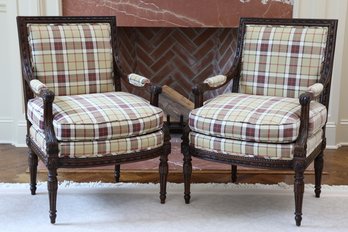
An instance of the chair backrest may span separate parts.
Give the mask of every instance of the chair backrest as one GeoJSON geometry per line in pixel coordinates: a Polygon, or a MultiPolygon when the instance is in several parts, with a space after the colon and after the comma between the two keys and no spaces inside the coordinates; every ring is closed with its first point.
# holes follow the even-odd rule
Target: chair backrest
{"type": "Polygon", "coordinates": [[[19,37],[29,45],[23,49],[29,52],[22,54],[22,59],[29,58],[29,64],[32,71],[32,78],[40,80],[57,95],[68,95],[85,94],[107,92],[115,90],[113,76],[114,71],[112,30],[116,27],[116,22],[115,17],[41,17],[37,18],[29,17],[23,17],[18,21],[19,33],[19,37]]]}
{"type": "Polygon", "coordinates": [[[279,20],[245,19],[241,21],[242,32],[241,69],[239,83],[239,92],[248,94],[274,96],[289,97],[297,97],[306,90],[311,85],[320,81],[323,64],[331,65],[330,69],[332,70],[332,57],[329,56],[334,48],[329,46],[328,40],[329,35],[333,36],[332,27],[333,20],[319,20],[291,19],[279,20]]]}

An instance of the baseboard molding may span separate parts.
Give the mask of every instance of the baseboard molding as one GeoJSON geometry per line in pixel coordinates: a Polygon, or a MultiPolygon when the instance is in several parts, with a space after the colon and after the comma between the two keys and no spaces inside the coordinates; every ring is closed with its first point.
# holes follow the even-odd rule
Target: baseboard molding
{"type": "Polygon", "coordinates": [[[3,144],[9,144],[13,145],[17,147],[26,147],[26,140],[25,142],[26,136],[26,121],[22,120],[23,121],[16,122],[15,120],[8,118],[0,118],[0,143],[3,144]]]}
{"type": "Polygon", "coordinates": [[[16,126],[16,139],[14,141],[13,145],[17,147],[26,147],[26,138],[27,128],[26,121],[19,121],[16,126]]]}
{"type": "Polygon", "coordinates": [[[13,144],[13,128],[14,120],[13,120],[9,118],[0,118],[0,143],[13,144]]]}
{"type": "Polygon", "coordinates": [[[334,122],[330,122],[329,120],[326,125],[326,134],[327,144],[326,148],[329,149],[336,149],[338,148],[336,142],[336,130],[337,132],[336,123],[334,122]]]}
{"type": "Polygon", "coordinates": [[[342,119],[341,121],[340,119],[340,124],[343,125],[348,125],[348,119],[342,119]]]}

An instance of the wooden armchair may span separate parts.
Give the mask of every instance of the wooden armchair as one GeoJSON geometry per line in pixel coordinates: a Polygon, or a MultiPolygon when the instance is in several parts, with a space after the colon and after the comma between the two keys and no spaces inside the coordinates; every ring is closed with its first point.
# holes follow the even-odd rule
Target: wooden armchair
{"type": "Polygon", "coordinates": [[[315,196],[319,198],[321,191],[321,178],[323,166],[323,154],[326,145],[325,128],[329,103],[330,86],[332,73],[337,25],[337,20],[302,19],[270,19],[242,18],[240,21],[237,50],[232,67],[226,75],[220,75],[208,78],[202,83],[193,88],[195,99],[195,109],[190,112],[188,125],[183,135],[182,150],[184,157],[185,202],[190,203],[190,186],[192,170],[191,156],[222,163],[231,164],[232,168],[232,180],[236,181],[237,165],[262,168],[293,170],[295,175],[294,185],[295,203],[295,215],[296,225],[300,226],[302,218],[302,204],[304,188],[304,171],[314,159],[315,171],[315,196]],[[205,91],[216,89],[226,84],[233,79],[232,93],[224,94],[204,102],[203,95],[205,91]]]}
{"type": "Polygon", "coordinates": [[[57,168],[76,168],[98,166],[115,164],[115,177],[117,182],[120,177],[120,165],[129,162],[135,162],[154,158],[160,156],[159,170],[160,174],[160,201],[164,204],[166,196],[166,186],[168,170],[167,158],[171,148],[169,131],[163,123],[163,111],[158,107],[158,98],[162,88],[151,84],[147,78],[134,74],[128,74],[128,81],[136,87],[150,88],[151,92],[150,103],[142,98],[126,92],[121,92],[121,78],[127,78],[120,67],[117,45],[116,22],[116,17],[17,17],[18,31],[22,68],[25,108],[27,123],[27,143],[29,150],[30,184],[31,194],[35,195],[38,157],[43,161],[48,170],[49,214],[51,223],[55,223],[56,217],[56,203],[58,183],[57,178],[57,168]]]}

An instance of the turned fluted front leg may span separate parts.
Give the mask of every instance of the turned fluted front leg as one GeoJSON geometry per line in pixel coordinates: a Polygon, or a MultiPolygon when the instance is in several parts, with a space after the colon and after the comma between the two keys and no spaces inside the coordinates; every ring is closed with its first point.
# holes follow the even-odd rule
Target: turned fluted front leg
{"type": "Polygon", "coordinates": [[[301,225],[302,217],[302,207],[303,203],[304,185],[304,171],[295,171],[295,181],[294,185],[295,203],[295,215],[296,225],[299,226],[301,225]]]}
{"type": "Polygon", "coordinates": [[[192,171],[192,162],[191,155],[189,149],[189,137],[190,129],[187,123],[183,133],[182,138],[181,151],[184,157],[183,160],[183,166],[184,186],[184,195],[185,203],[189,205],[190,199],[190,187],[192,171]]]}
{"type": "Polygon", "coordinates": [[[315,159],[314,163],[315,173],[315,195],[318,199],[320,197],[321,191],[321,183],[323,167],[323,152],[321,152],[315,159]]]}
{"type": "Polygon", "coordinates": [[[36,154],[32,151],[30,150],[28,153],[28,160],[30,175],[30,190],[32,195],[34,195],[36,194],[37,184],[37,174],[38,158],[36,154]]]}
{"type": "Polygon", "coordinates": [[[48,170],[48,183],[49,201],[50,208],[49,211],[49,215],[51,223],[54,224],[56,220],[56,211],[57,193],[58,185],[57,174],[57,170],[56,168],[52,168],[48,170]]]}
{"type": "Polygon", "coordinates": [[[160,200],[163,205],[165,203],[166,195],[166,187],[168,172],[168,154],[162,154],[160,157],[159,173],[160,175],[160,200]]]}

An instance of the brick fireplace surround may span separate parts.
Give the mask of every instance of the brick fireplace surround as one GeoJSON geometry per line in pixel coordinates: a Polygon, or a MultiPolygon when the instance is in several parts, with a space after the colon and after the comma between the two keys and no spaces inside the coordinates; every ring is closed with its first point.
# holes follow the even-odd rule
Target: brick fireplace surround
{"type": "MultiPolygon", "coordinates": [[[[231,66],[235,51],[237,39],[237,29],[240,17],[255,17],[288,18],[292,17],[292,10],[293,0],[62,0],[63,16],[76,16],[117,15],[120,53],[122,65],[126,72],[135,72],[150,78],[154,83],[170,86],[186,97],[192,100],[191,89],[194,84],[201,82],[207,77],[217,74],[226,73],[231,66]]],[[[169,159],[169,166],[170,172],[182,172],[182,155],[180,151],[181,135],[172,135],[172,152],[169,159]]],[[[225,165],[193,158],[194,164],[193,170],[222,170],[227,171],[231,168],[225,165]]],[[[158,170],[158,159],[138,163],[125,164],[121,168],[128,171],[135,170],[158,170]]],[[[142,96],[147,97],[145,92],[137,92],[124,82],[128,90],[142,96]]],[[[113,166],[102,168],[113,172],[113,166]]],[[[217,93],[210,93],[211,97],[217,93]]]]}

